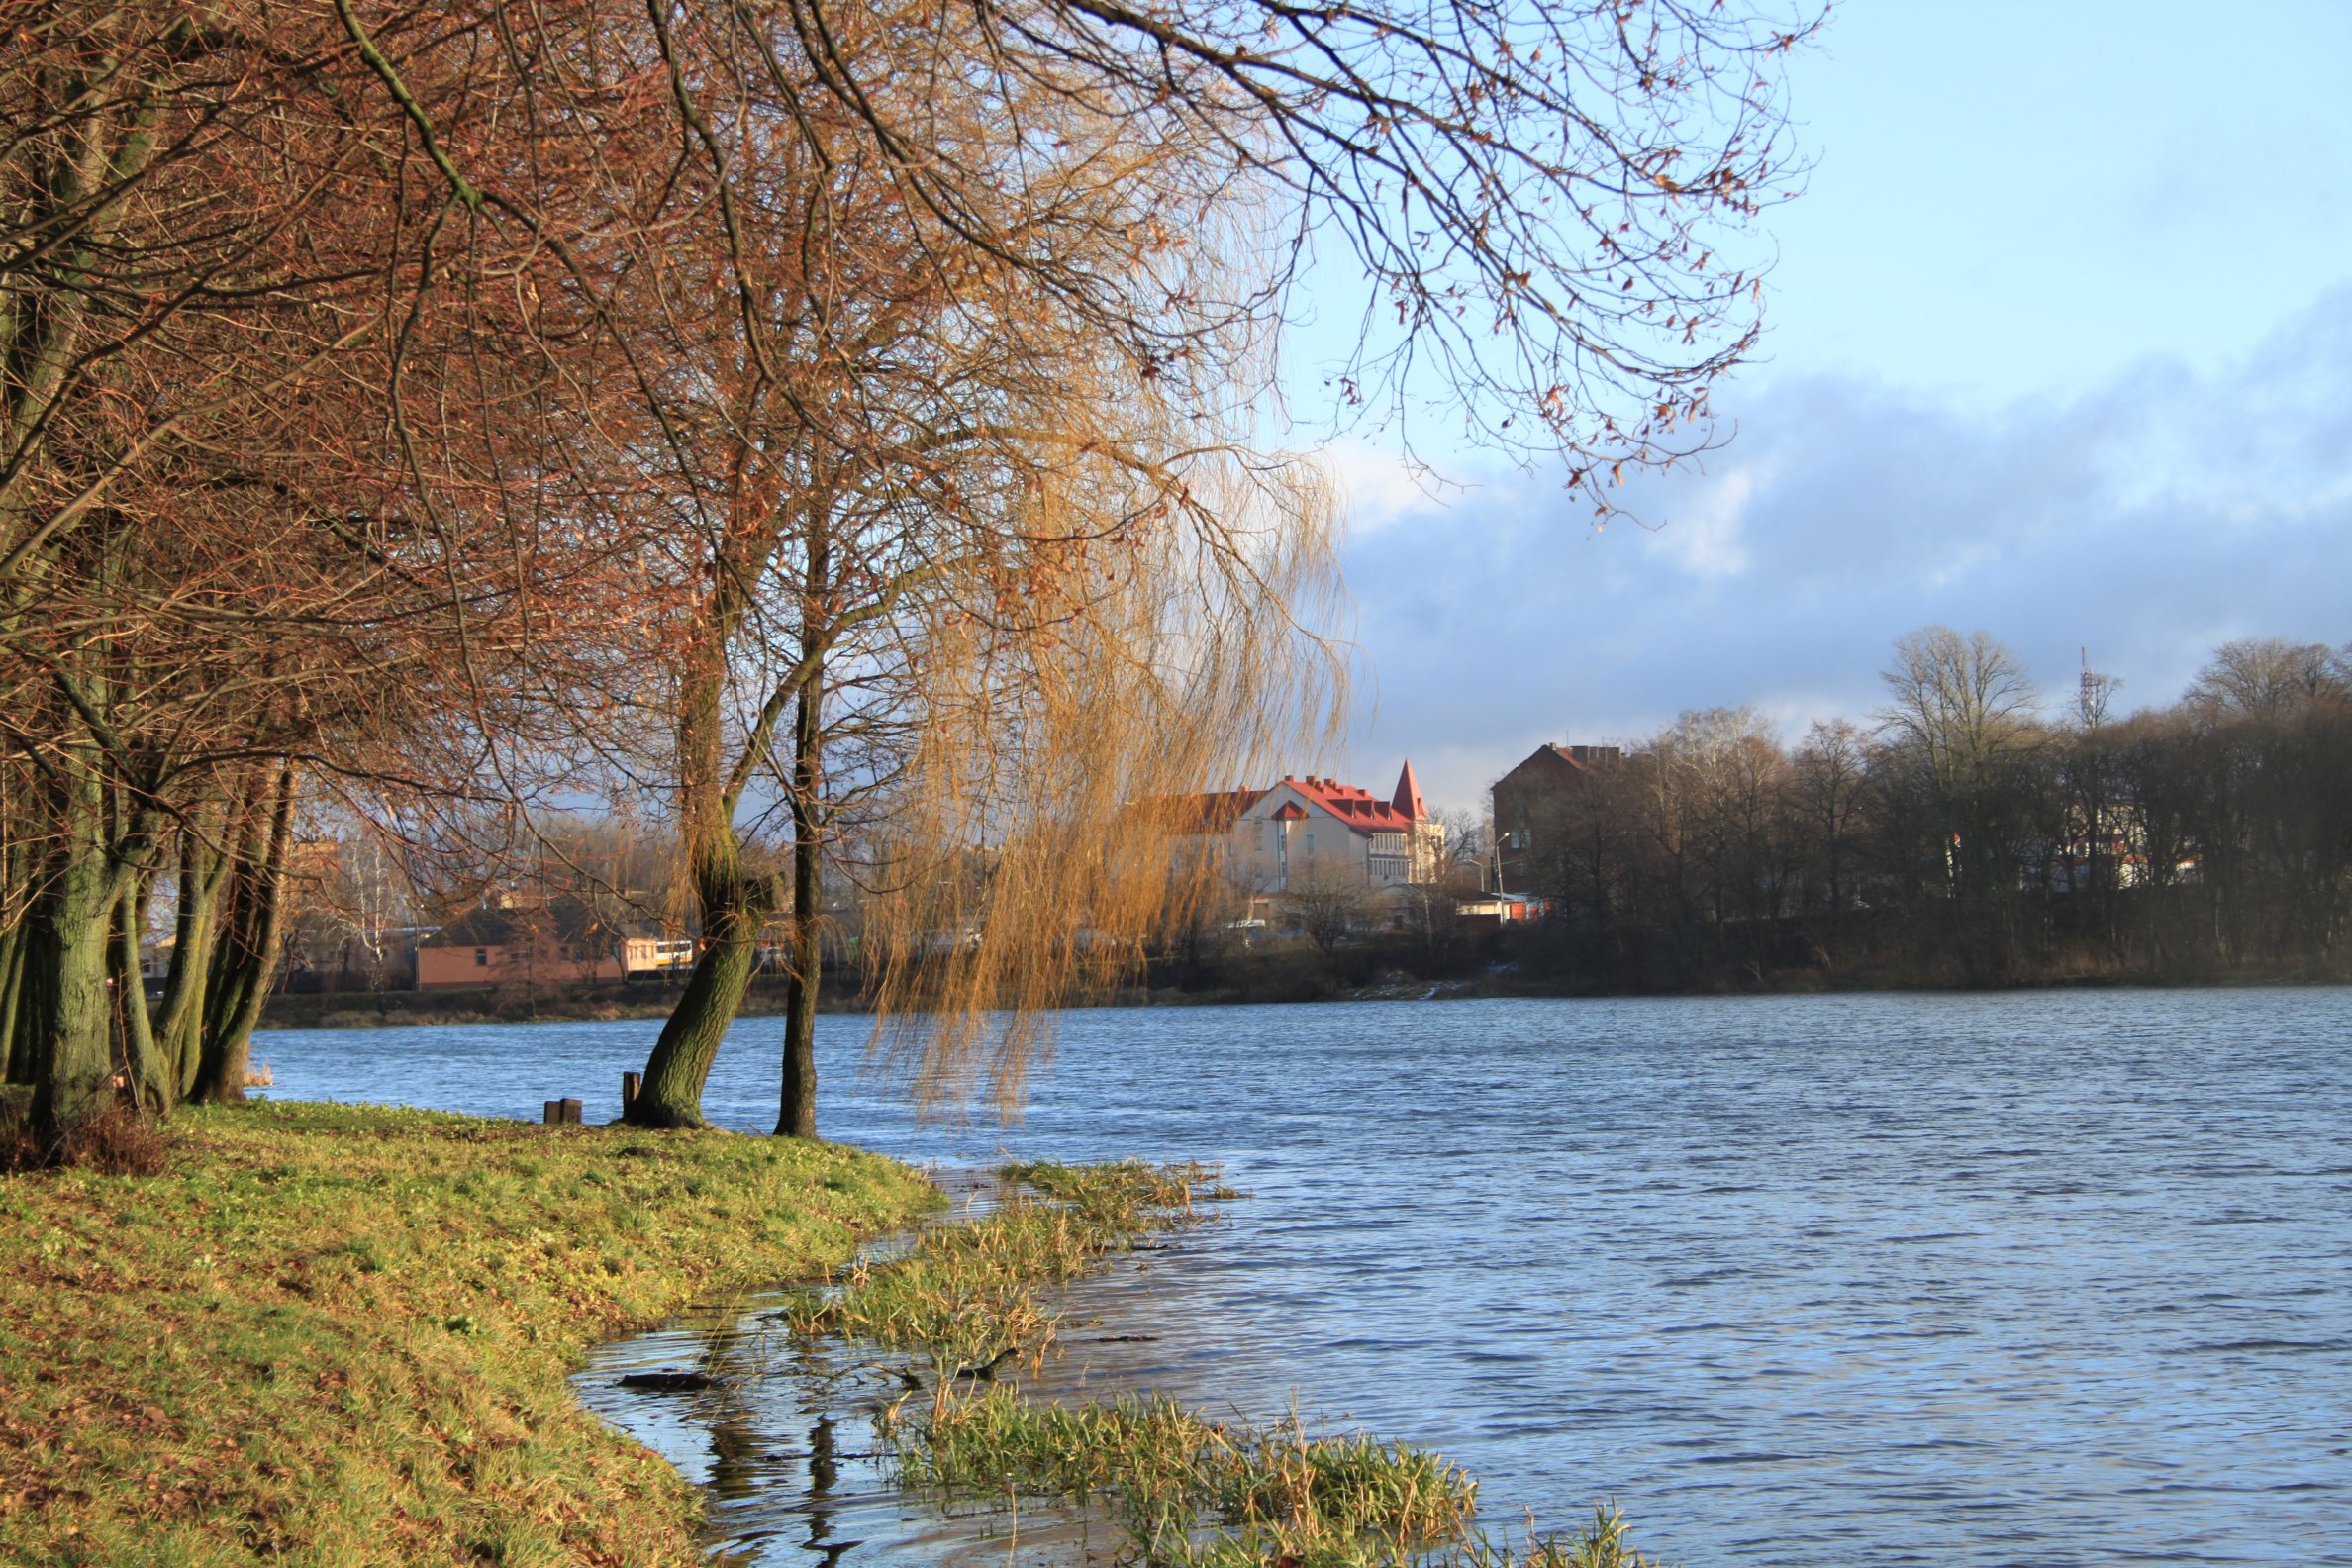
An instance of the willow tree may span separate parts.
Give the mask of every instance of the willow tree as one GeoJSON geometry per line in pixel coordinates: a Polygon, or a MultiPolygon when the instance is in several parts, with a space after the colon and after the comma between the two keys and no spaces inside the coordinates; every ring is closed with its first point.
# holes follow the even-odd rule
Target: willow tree
{"type": "MultiPolygon", "coordinates": [[[[1322,566],[1318,490],[1302,469],[1252,455],[1234,440],[1230,378],[1261,352],[1225,247],[1192,245],[1251,221],[1197,146],[1129,147],[1125,131],[1042,83],[936,118],[959,159],[1003,164],[991,224],[1071,261],[1210,302],[1189,319],[1195,363],[1161,363],[1097,328],[1034,270],[968,243],[817,76],[796,69],[794,45],[736,14],[654,19],[689,175],[664,173],[662,198],[684,209],[640,227],[661,239],[659,327],[643,356],[666,367],[657,395],[667,499],[692,520],[667,552],[675,616],[670,759],[681,840],[703,921],[703,954],[649,1061],[632,1119],[659,1126],[699,1122],[702,1083],[742,996],[762,927],[781,923],[792,975],[778,1131],[814,1135],[814,1035],[825,870],[865,867],[878,823],[894,822],[895,787],[937,740],[962,662],[985,653],[996,674],[1047,669],[1084,624],[1131,600],[1133,575],[1180,568],[1219,616],[1247,606],[1253,635],[1219,641],[1204,623],[1195,653],[1238,647],[1271,693],[1289,674],[1288,581],[1322,566]],[[1260,476],[1250,507],[1225,515],[1203,498],[1242,496],[1241,471],[1260,476]],[[1224,407],[1196,395],[1223,377],[1224,407]]],[[[906,47],[881,17],[847,26],[833,44],[844,59],[906,47]]],[[[1268,704],[1241,695],[1228,707],[1237,728],[1267,718],[1268,704]]],[[[929,93],[938,84],[910,76],[893,93],[929,93]]],[[[1082,916],[1073,902],[1040,918],[1065,925],[1082,916]]]]}
{"type": "MultiPolygon", "coordinates": [[[[1212,509],[1206,454],[1185,453],[1192,526],[1161,517],[1174,481],[1033,425],[990,466],[962,451],[952,511],[896,468],[803,492],[730,656],[724,780],[701,772],[708,820],[757,853],[771,843],[789,878],[761,908],[790,956],[778,1131],[815,1135],[814,1030],[828,879],[863,884],[866,951],[886,1017],[923,1017],[936,1027],[934,1070],[961,1058],[966,1021],[981,1008],[1008,1008],[1027,1022],[1078,977],[1130,963],[1174,885],[1169,836],[1137,801],[1236,764],[1314,720],[1312,679],[1302,682],[1295,612],[1321,588],[1323,502],[1312,467],[1223,478],[1231,493],[1212,509]]],[[[730,956],[707,932],[696,976],[656,1050],[634,1117],[649,1124],[676,1115],[663,1096],[684,1083],[696,1097],[728,1017],[712,1015],[706,982],[730,956]]],[[[1094,417],[1082,429],[1103,443],[1108,423],[1094,417]]]]}
{"type": "MultiPolygon", "coordinates": [[[[1364,265],[1373,301],[1341,384],[1348,399],[1449,393],[1492,441],[1568,455],[1570,480],[1601,497],[1625,464],[1666,463],[1707,443],[1707,388],[1753,343],[1754,272],[1722,257],[1785,168],[1772,62],[1808,30],[1721,7],[1656,7],[1639,26],[1616,5],[1118,8],[1089,4],[837,6],[794,0],[768,11],[647,12],[677,120],[677,220],[659,225],[683,319],[704,322],[672,439],[701,530],[677,727],[679,814],[704,908],[706,955],[648,1064],[638,1121],[696,1122],[701,1084],[747,977],[759,919],[788,907],[794,956],[782,1130],[806,1132],[830,668],[922,672],[885,705],[907,748],[859,777],[870,840],[888,843],[877,996],[934,1019],[923,1060],[953,1077],[986,1006],[1041,1006],[1096,952],[1124,951],[1122,872],[1152,852],[1046,855],[1040,863],[1102,879],[1085,887],[1035,876],[1011,844],[1083,841],[1101,824],[1143,837],[1137,801],[1221,774],[1317,676],[1284,598],[1316,575],[1315,508],[1277,458],[1252,458],[1276,426],[1271,356],[1309,246],[1334,237],[1364,265]],[[762,769],[790,809],[794,899],[746,856],[737,820],[762,769]],[[830,639],[845,605],[889,605],[887,654],[843,658],[830,639]],[[874,497],[921,519],[908,554],[857,539],[874,497]],[[1148,778],[1118,748],[1140,737],[1121,714],[1151,714],[1148,778]],[[974,942],[962,914],[1020,909],[974,942]],[[943,855],[966,874],[910,871],[943,855]],[[967,889],[942,906],[911,889],[967,889]],[[1072,779],[1137,792],[1106,800],[1072,779]]],[[[1031,1029],[1002,1030],[997,1078],[1012,1083],[1031,1029]]]]}

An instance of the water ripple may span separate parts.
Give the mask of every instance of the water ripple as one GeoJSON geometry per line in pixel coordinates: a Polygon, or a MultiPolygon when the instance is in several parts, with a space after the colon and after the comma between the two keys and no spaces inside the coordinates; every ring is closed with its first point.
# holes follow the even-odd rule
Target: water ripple
{"type": "MultiPolygon", "coordinates": [[[[1088,1283],[1078,1305],[1115,1342],[1072,1347],[1089,1387],[1141,1378],[1211,1410],[1300,1411],[1431,1444],[1474,1470],[1497,1520],[1569,1524],[1596,1499],[1626,1505],[1645,1548],[1696,1568],[2195,1564],[2352,1565],[2352,992],[2233,991],[1973,996],[1443,1003],[1072,1014],[1023,1126],[917,1127],[889,1087],[859,1079],[863,1025],[828,1018],[820,1035],[827,1133],[915,1158],[984,1164],[1003,1148],[1026,1155],[1218,1158],[1251,1198],[1142,1274],[1088,1283]]],[[[576,1093],[610,1112],[621,1070],[638,1065],[658,1026],[651,1022],[270,1034],[258,1046],[288,1096],[378,1099],[532,1118],[543,1098],[576,1093]]],[[[809,1500],[814,1436],[800,1414],[748,1412],[733,1435],[682,1422],[704,1479],[804,1511],[748,1548],[775,1562],[1006,1561],[1013,1554],[878,1503],[845,1545],[835,1502],[809,1500]]],[[[722,1056],[708,1106],[726,1124],[760,1130],[773,1124],[774,1022],[746,1022],[722,1056]]]]}

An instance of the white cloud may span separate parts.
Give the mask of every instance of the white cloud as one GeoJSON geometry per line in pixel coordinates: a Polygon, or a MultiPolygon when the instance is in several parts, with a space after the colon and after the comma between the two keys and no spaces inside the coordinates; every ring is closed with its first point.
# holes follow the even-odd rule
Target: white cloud
{"type": "MultiPolygon", "coordinates": [[[[2345,573],[2352,554],[2352,288],[2301,315],[2235,369],[2202,376],[2166,363],[2141,366],[2074,400],[2037,400],[1986,415],[1845,379],[1786,383],[1740,398],[1741,435],[1707,472],[1628,486],[1639,515],[1667,520],[1654,532],[1616,526],[1596,536],[1580,503],[1553,482],[1497,476],[1440,507],[1368,483],[1377,518],[1342,552],[1379,697],[1349,750],[1366,767],[1411,754],[1433,801],[1468,806],[1492,779],[1542,740],[1614,740],[1648,733],[1684,708],[1753,703],[1791,730],[1833,712],[1861,718],[1879,703],[1877,674],[1896,636],[1931,621],[1987,630],[2013,645],[2054,694],[2071,681],[2079,646],[2124,682],[2127,705],[2169,703],[2217,641],[2254,634],[2341,643],[2352,637],[2345,573]]],[[[1349,457],[1354,472],[1378,476],[1379,464],[1349,457]]]]}
{"type": "Polygon", "coordinates": [[[1409,519],[1427,519],[1441,516],[1475,490],[1459,476],[1443,474],[1395,450],[1352,437],[1343,437],[1325,445],[1320,454],[1339,493],[1351,534],[1373,533],[1409,519]]]}
{"type": "Polygon", "coordinates": [[[1749,571],[1752,561],[1745,540],[1745,516],[1761,481],[1758,467],[1742,464],[1715,478],[1702,481],[1680,511],[1644,534],[1644,547],[1689,575],[1705,579],[1734,578],[1749,571]]]}

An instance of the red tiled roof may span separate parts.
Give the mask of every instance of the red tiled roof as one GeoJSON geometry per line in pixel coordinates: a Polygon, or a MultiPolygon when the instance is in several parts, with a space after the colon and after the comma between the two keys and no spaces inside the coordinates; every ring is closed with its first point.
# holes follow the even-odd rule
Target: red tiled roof
{"type": "MultiPolygon", "coordinates": [[[[1429,817],[1409,762],[1399,782],[1395,800],[1381,800],[1363,788],[1321,777],[1285,777],[1275,788],[1287,787],[1359,833],[1407,833],[1429,817]]],[[[1270,791],[1246,789],[1160,797],[1151,803],[1153,809],[1166,813],[1169,830],[1180,833],[1223,834],[1270,791]]],[[[1273,813],[1273,820],[1299,822],[1309,814],[1292,800],[1273,813]]]]}
{"type": "Polygon", "coordinates": [[[1404,762],[1392,803],[1397,811],[1415,821],[1427,820],[1429,813],[1418,785],[1418,781],[1409,759],[1404,762]]]}
{"type": "Polygon", "coordinates": [[[1307,779],[1286,779],[1284,783],[1359,832],[1407,832],[1416,820],[1400,812],[1392,802],[1380,800],[1358,786],[1341,784],[1333,780],[1311,777],[1307,779]]]}
{"type": "Polygon", "coordinates": [[[1175,833],[1221,834],[1229,832],[1234,824],[1265,792],[1238,788],[1232,791],[1199,793],[1162,798],[1162,807],[1169,813],[1168,830],[1175,833]]]}

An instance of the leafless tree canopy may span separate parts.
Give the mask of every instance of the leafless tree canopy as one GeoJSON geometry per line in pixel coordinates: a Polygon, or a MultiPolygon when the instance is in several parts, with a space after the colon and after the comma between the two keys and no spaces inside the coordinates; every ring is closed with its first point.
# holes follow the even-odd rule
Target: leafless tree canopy
{"type": "MultiPolygon", "coordinates": [[[[1147,918],[1140,799],[1193,785],[1333,720],[1327,500],[1288,432],[1278,371],[1310,265],[1367,280],[1340,398],[1365,420],[1442,404],[1492,444],[1556,456],[1601,505],[1625,464],[1664,463],[1708,441],[1710,384],[1753,345],[1760,256],[1751,222],[1789,183],[1779,65],[1814,19],[1771,5],[1078,4],[416,4],[409,0],[221,0],[182,9],[0,0],[0,665],[8,1055],[57,1127],[105,1103],[115,1039],[131,1039],[153,1102],[191,1088],[233,1099],[244,1030],[282,934],[294,825],[324,810],[406,854],[461,844],[534,854],[535,812],[600,788],[674,822],[712,962],[651,1104],[687,1122],[751,936],[781,912],[808,965],[819,887],[845,867],[872,884],[889,1005],[968,1018],[995,999],[1031,1014],[1082,970],[1131,949],[1147,918]],[[159,891],[184,931],[161,1037],[111,1002],[159,891]]],[[[934,1077],[970,1063],[961,1026],[926,1048],[934,1077]]],[[[1020,1031],[998,1038],[999,1085],[1019,1080],[1020,1031]]]]}
{"type": "MultiPolygon", "coordinates": [[[[1489,444],[1568,456],[1575,479],[1599,496],[1621,464],[1665,462],[1705,441],[1711,385],[1755,344],[1763,255],[1748,223],[1797,178],[1784,121],[1782,59],[1819,24],[1804,9],[1680,3],[1379,3],[1301,7],[1257,1],[1137,7],[1081,0],[893,9],[880,25],[937,42],[916,57],[866,65],[841,46],[871,13],[815,0],[781,6],[820,90],[850,106],[919,201],[958,240],[1019,263],[1161,372],[1182,373],[1194,360],[1203,320],[1279,317],[1309,257],[1364,273],[1363,312],[1337,389],[1349,403],[1393,414],[1420,397],[1455,404],[1489,444]],[[1029,242],[1018,230],[1030,205],[1006,201],[1005,163],[940,131],[938,106],[974,99],[1011,110],[1000,123],[1017,170],[1067,133],[1019,109],[1039,102],[1081,105],[1106,145],[1199,147],[1200,190],[1227,211],[1244,194],[1277,262],[1250,290],[1206,297],[1177,268],[1104,271],[1029,242]]],[[[1184,234],[1144,234],[1137,246],[1192,246],[1184,234]]]]}
{"type": "MultiPolygon", "coordinates": [[[[1890,699],[1872,727],[1823,720],[1786,748],[1751,709],[1694,711],[1544,804],[1518,854],[1525,888],[1555,902],[1538,957],[1608,989],[1754,983],[1799,973],[1899,983],[1999,983],[2071,976],[2340,975],[2352,927],[2352,815],[2342,783],[2352,765],[2352,676],[2345,651],[2266,639],[2226,643],[2174,707],[2116,715],[2102,701],[2044,705],[2015,654],[1990,635],[1930,627],[1901,638],[1885,677],[1890,699]]],[[[2113,684],[2087,670],[2082,685],[2096,696],[2113,684]]]]}

